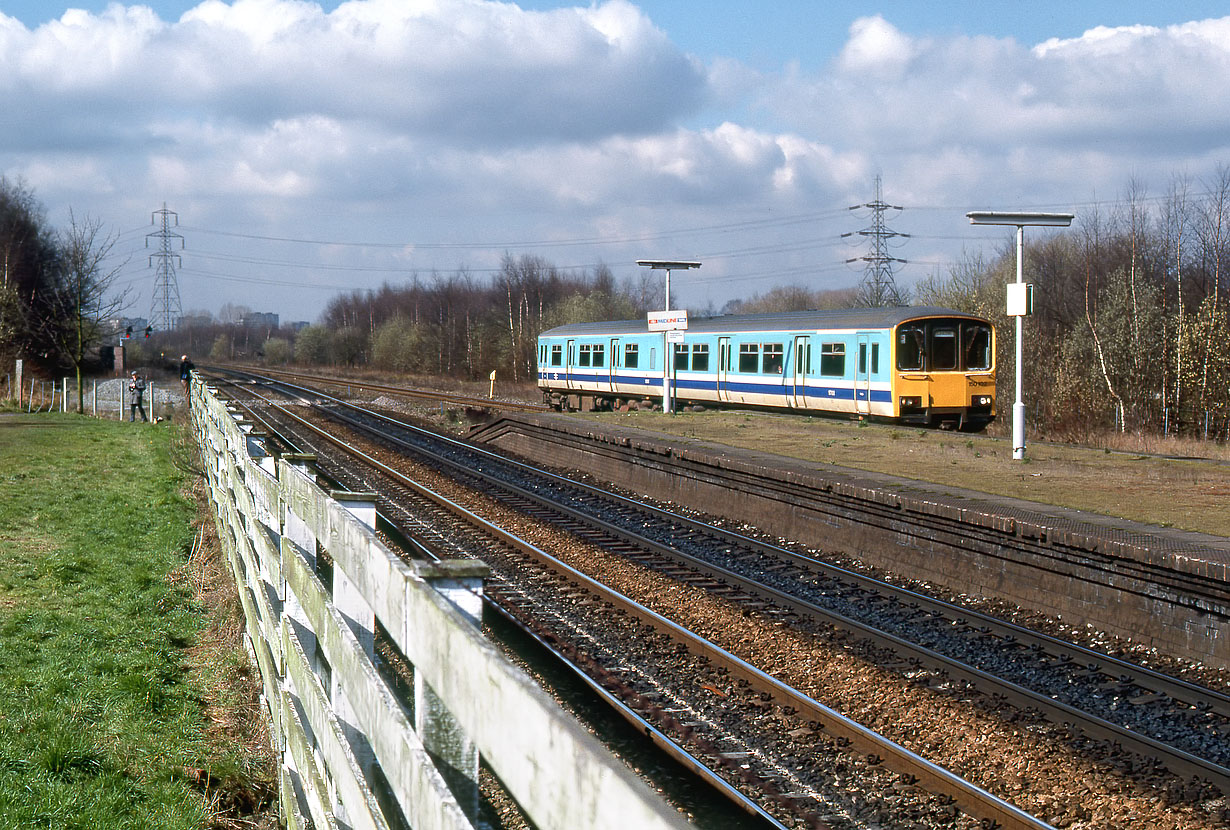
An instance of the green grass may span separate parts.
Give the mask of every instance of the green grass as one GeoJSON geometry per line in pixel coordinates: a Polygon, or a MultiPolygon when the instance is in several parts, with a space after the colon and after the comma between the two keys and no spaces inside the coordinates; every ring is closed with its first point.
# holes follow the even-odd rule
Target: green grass
{"type": "Polygon", "coordinates": [[[205,620],[187,588],[168,580],[168,573],[183,565],[192,546],[193,505],[181,495],[182,477],[170,460],[173,427],[107,422],[74,415],[0,417],[0,828],[201,828],[209,821],[209,806],[186,778],[185,770],[215,766],[226,753],[206,737],[201,690],[189,679],[186,656],[205,620]]]}

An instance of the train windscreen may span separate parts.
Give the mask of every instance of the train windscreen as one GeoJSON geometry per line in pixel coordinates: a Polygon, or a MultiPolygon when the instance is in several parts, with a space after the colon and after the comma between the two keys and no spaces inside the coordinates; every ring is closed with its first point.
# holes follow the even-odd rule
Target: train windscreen
{"type": "Polygon", "coordinates": [[[939,319],[907,323],[898,327],[896,338],[896,362],[898,371],[988,371],[993,361],[991,327],[987,324],[974,321],[948,320],[939,319]]]}

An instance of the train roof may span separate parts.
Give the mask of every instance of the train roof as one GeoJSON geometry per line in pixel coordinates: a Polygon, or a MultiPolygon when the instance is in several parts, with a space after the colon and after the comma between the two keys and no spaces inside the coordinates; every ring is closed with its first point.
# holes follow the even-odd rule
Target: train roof
{"type": "MultiPolygon", "coordinates": [[[[889,328],[913,319],[939,317],[953,317],[986,322],[984,318],[947,308],[931,306],[907,306],[901,307],[840,309],[761,314],[726,315],[710,317],[690,317],[688,323],[689,332],[716,333],[758,331],[784,331],[834,329],[878,329],[889,328]]],[[[542,332],[542,336],[580,336],[609,335],[648,332],[647,319],[578,323],[561,326],[542,332]]]]}

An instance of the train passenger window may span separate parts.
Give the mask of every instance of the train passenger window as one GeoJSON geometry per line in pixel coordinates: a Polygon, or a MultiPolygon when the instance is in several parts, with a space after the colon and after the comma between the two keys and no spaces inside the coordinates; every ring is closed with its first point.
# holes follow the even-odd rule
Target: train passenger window
{"type": "Polygon", "coordinates": [[[638,368],[639,356],[637,344],[625,344],[625,359],[624,366],[627,368],[638,368]]]}
{"type": "Polygon", "coordinates": [[[925,347],[924,329],[920,326],[903,326],[898,329],[897,338],[897,369],[905,371],[920,371],[924,369],[925,347]]]}
{"type": "Polygon", "coordinates": [[[958,351],[957,346],[957,333],[955,328],[950,326],[936,326],[932,333],[932,343],[930,367],[933,370],[953,370],[957,368],[958,351]]]}
{"type": "Polygon", "coordinates": [[[784,355],[783,344],[778,343],[776,344],[765,344],[763,358],[763,372],[767,374],[782,374],[784,365],[784,355]]]}
{"type": "Polygon", "coordinates": [[[601,344],[597,344],[592,347],[593,360],[591,364],[595,367],[603,367],[605,364],[605,346],[601,344]]]}
{"type": "Polygon", "coordinates": [[[676,371],[687,371],[689,367],[689,362],[688,358],[689,354],[688,346],[685,344],[674,344],[674,357],[673,366],[676,371]]]}
{"type": "Polygon", "coordinates": [[[879,371],[879,355],[880,347],[878,343],[871,343],[871,374],[876,375],[879,371]]]}
{"type": "Polygon", "coordinates": [[[594,347],[590,344],[580,344],[578,361],[577,365],[583,367],[589,367],[591,364],[592,348],[594,347]]]}
{"type": "Polygon", "coordinates": [[[745,373],[756,373],[759,369],[759,344],[746,344],[740,344],[740,349],[738,371],[745,373]]]}
{"type": "Polygon", "coordinates": [[[962,344],[964,352],[964,370],[989,370],[992,364],[991,345],[991,328],[982,324],[965,324],[962,329],[962,344]]]}
{"type": "Polygon", "coordinates": [[[692,371],[708,371],[709,367],[709,348],[707,344],[694,344],[692,348],[692,371]]]}
{"type": "Polygon", "coordinates": [[[843,377],[845,373],[845,343],[823,343],[821,349],[820,372],[822,376],[835,377],[843,377]]]}
{"type": "Polygon", "coordinates": [[[563,349],[562,345],[557,344],[551,346],[551,365],[558,367],[563,365],[563,349]]]}

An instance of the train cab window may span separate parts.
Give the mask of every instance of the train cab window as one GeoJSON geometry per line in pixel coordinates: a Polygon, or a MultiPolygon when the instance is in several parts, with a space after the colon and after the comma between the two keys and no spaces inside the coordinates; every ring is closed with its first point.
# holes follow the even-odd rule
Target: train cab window
{"type": "Polygon", "coordinates": [[[625,368],[638,368],[639,356],[638,346],[635,344],[625,344],[624,359],[624,364],[625,368]]]}
{"type": "Polygon", "coordinates": [[[843,377],[845,373],[845,343],[822,343],[821,350],[820,372],[822,376],[835,377],[843,377]]]}
{"type": "Polygon", "coordinates": [[[738,371],[742,373],[756,373],[759,369],[759,344],[749,344],[745,343],[740,345],[739,350],[739,358],[738,371]]]}
{"type": "Polygon", "coordinates": [[[991,345],[991,329],[987,325],[970,323],[962,326],[962,346],[964,354],[964,369],[973,371],[984,370],[989,370],[992,364],[991,345]]]}
{"type": "Polygon", "coordinates": [[[784,366],[784,353],[783,344],[777,343],[775,344],[765,344],[763,356],[763,372],[766,374],[782,374],[784,366]]]}
{"type": "Polygon", "coordinates": [[[910,326],[901,326],[897,333],[897,369],[905,371],[920,371],[924,369],[925,346],[925,334],[922,325],[914,325],[910,326]]]}
{"type": "Polygon", "coordinates": [[[550,365],[558,367],[563,365],[563,349],[562,345],[557,344],[551,346],[551,352],[550,365]]]}
{"type": "Polygon", "coordinates": [[[699,371],[701,372],[709,370],[709,346],[706,344],[693,344],[692,349],[692,371],[699,371]]]}
{"type": "Polygon", "coordinates": [[[958,349],[957,344],[957,332],[954,326],[936,326],[932,333],[932,345],[930,357],[930,370],[957,370],[958,349]]]}
{"type": "Polygon", "coordinates": [[[674,355],[673,366],[676,371],[687,371],[689,367],[689,352],[687,344],[674,344],[673,353],[674,355]]]}

